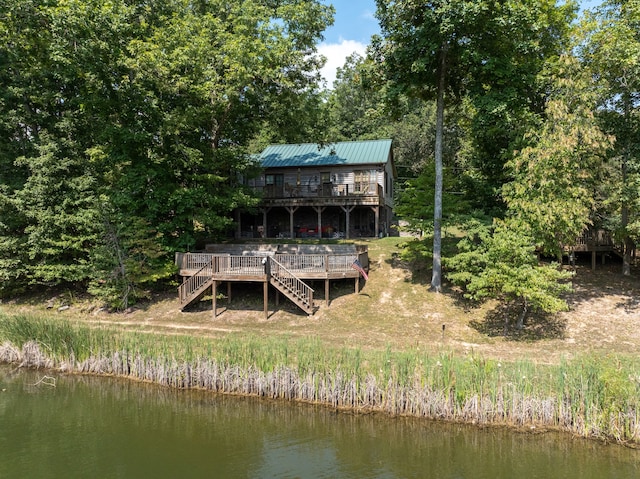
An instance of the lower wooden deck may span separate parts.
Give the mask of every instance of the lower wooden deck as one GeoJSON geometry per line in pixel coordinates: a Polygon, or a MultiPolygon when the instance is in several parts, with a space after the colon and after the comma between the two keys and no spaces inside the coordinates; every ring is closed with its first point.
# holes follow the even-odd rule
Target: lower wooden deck
{"type": "MultiPolygon", "coordinates": [[[[195,280],[202,282],[212,281],[214,309],[214,315],[216,308],[216,292],[221,283],[227,283],[227,295],[230,300],[231,284],[235,282],[260,282],[264,284],[265,314],[267,316],[268,287],[273,275],[268,270],[270,264],[275,264],[290,276],[302,281],[324,281],[325,287],[324,299],[327,306],[330,302],[330,280],[353,279],[355,292],[359,292],[361,272],[355,265],[368,268],[368,252],[364,249],[347,253],[300,254],[280,253],[268,248],[239,254],[209,253],[176,253],[176,264],[179,269],[179,273],[185,280],[179,291],[181,301],[190,294],[182,289],[184,285],[195,280]]],[[[313,297],[313,290],[307,285],[303,286],[313,297]]],[[[279,300],[279,294],[276,294],[276,304],[279,300]]],[[[193,286],[194,291],[198,288],[193,286]]]]}

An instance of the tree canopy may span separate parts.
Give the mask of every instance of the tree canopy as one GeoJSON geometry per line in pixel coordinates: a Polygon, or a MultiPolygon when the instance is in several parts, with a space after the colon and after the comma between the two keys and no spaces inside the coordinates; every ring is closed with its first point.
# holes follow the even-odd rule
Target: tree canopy
{"type": "MultiPolygon", "coordinates": [[[[241,187],[240,178],[253,167],[246,147],[266,124],[277,130],[294,129],[293,114],[318,89],[319,67],[323,61],[314,51],[324,29],[332,22],[333,8],[312,0],[261,0],[225,1],[156,0],[148,2],[88,0],[53,0],[44,3],[31,0],[0,1],[0,9],[0,174],[0,275],[3,289],[24,287],[35,282],[95,281],[103,285],[127,267],[127,261],[115,260],[110,271],[94,257],[96,251],[117,255],[134,247],[129,238],[152,242],[165,252],[162,262],[171,262],[171,251],[194,248],[199,241],[226,234],[234,208],[255,204],[256,199],[241,187]]],[[[147,249],[137,260],[154,264],[159,255],[147,249]]]]}

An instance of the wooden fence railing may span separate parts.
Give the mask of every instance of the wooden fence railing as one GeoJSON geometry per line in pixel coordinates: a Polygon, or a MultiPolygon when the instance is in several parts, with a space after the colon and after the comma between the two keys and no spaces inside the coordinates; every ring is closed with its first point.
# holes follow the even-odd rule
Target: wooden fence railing
{"type": "MultiPolygon", "coordinates": [[[[263,273],[262,259],[266,256],[243,256],[223,255],[207,253],[183,253],[176,255],[176,263],[181,271],[198,271],[206,265],[213,262],[214,266],[213,271],[217,273],[236,273],[240,276],[243,274],[249,276],[263,273]]],[[[366,254],[359,253],[357,254],[277,254],[273,257],[282,265],[293,272],[302,271],[310,273],[336,272],[340,273],[350,271],[352,265],[357,257],[366,268],[366,262],[363,258],[366,254]]]]}

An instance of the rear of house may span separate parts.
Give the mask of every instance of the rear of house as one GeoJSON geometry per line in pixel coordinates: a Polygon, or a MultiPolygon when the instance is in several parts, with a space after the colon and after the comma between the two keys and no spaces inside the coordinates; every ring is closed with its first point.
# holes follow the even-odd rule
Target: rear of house
{"type": "Polygon", "coordinates": [[[314,237],[337,238],[371,237],[388,234],[393,214],[393,190],[396,173],[393,161],[392,140],[377,140],[333,143],[320,147],[316,143],[271,145],[260,154],[259,161],[263,171],[259,177],[249,181],[249,185],[263,196],[258,215],[238,211],[236,215],[236,238],[262,237],[277,238],[314,237]]]}

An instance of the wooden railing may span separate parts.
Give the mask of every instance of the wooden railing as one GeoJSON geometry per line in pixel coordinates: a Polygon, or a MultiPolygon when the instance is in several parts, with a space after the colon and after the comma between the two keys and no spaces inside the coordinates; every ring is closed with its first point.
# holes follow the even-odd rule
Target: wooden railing
{"type": "Polygon", "coordinates": [[[213,272],[217,274],[221,274],[243,276],[253,276],[265,274],[264,264],[262,262],[265,257],[255,256],[241,256],[219,255],[212,255],[214,267],[213,272]]]}
{"type": "Polygon", "coordinates": [[[181,304],[187,303],[201,293],[201,289],[208,285],[216,274],[223,274],[227,276],[235,276],[240,277],[265,275],[265,270],[262,257],[254,256],[238,256],[203,254],[197,254],[187,253],[176,259],[180,261],[179,267],[184,270],[197,270],[194,274],[185,279],[182,284],[178,287],[178,293],[181,304]]]}
{"type": "MultiPolygon", "coordinates": [[[[208,253],[186,253],[176,257],[177,266],[181,270],[198,271],[206,265],[213,262],[213,272],[220,273],[236,273],[240,276],[258,275],[264,273],[264,268],[262,262],[264,256],[242,256],[220,255],[208,253]]],[[[340,273],[350,271],[351,266],[356,258],[364,255],[360,252],[358,255],[350,254],[278,254],[274,256],[277,261],[292,272],[301,271],[312,273],[336,272],[340,273]]],[[[363,259],[359,258],[363,264],[363,259]]]]}
{"type": "Polygon", "coordinates": [[[199,270],[208,264],[212,262],[214,255],[209,253],[176,253],[175,261],[180,270],[188,270],[195,271],[199,270]]]}
{"type": "Polygon", "coordinates": [[[611,236],[609,232],[604,230],[587,230],[577,239],[576,244],[579,245],[611,246],[613,245],[613,241],[611,236]]]}
{"type": "Polygon", "coordinates": [[[383,196],[383,186],[375,182],[367,182],[360,185],[360,189],[356,190],[354,184],[342,183],[330,183],[322,184],[316,183],[299,185],[286,183],[282,186],[276,187],[272,185],[260,186],[253,187],[254,191],[261,192],[264,198],[297,198],[320,197],[334,197],[338,196],[342,197],[365,196],[383,196]]]}
{"type": "Polygon", "coordinates": [[[292,271],[298,271],[303,270],[309,272],[316,272],[320,273],[326,271],[327,260],[325,255],[310,255],[288,254],[280,254],[276,256],[277,262],[292,271]]]}

